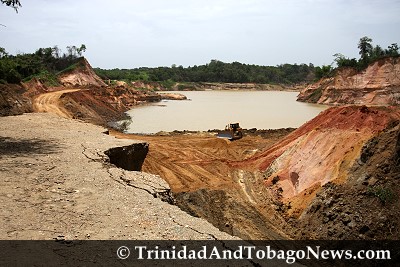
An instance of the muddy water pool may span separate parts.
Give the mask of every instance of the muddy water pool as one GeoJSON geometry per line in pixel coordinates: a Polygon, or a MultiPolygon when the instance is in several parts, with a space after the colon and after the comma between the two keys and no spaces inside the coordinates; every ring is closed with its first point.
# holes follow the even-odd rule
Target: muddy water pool
{"type": "Polygon", "coordinates": [[[131,117],[132,121],[127,131],[129,133],[156,133],[162,131],[170,132],[176,130],[205,131],[211,129],[223,129],[226,124],[233,122],[239,122],[242,128],[273,129],[292,127],[298,127],[307,121],[313,118],[328,107],[326,106],[299,102],[295,101],[299,92],[265,91],[187,91],[183,92],[176,92],[186,95],[189,100],[165,100],[155,103],[136,107],[126,113],[131,117]]]}

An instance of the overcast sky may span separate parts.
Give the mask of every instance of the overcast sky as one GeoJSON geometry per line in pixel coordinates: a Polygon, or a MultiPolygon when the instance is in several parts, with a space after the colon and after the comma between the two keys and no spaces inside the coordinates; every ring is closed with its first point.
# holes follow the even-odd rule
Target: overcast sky
{"type": "Polygon", "coordinates": [[[373,44],[379,44],[384,48],[393,43],[400,43],[400,0],[225,0],[52,0],[20,0],[22,5],[17,15],[13,9],[0,4],[0,23],[7,27],[0,26],[0,47],[4,47],[10,54],[34,52],[38,47],[50,47],[57,45],[66,52],[65,46],[85,44],[88,50],[84,54],[93,67],[110,68],[123,68],[169,66],[173,64],[187,66],[206,64],[213,58],[226,62],[238,61],[242,63],[264,65],[276,65],[284,63],[311,63],[315,65],[332,64],[334,53],[341,53],[349,57],[358,57],[357,41],[365,35],[373,39],[373,44]]]}

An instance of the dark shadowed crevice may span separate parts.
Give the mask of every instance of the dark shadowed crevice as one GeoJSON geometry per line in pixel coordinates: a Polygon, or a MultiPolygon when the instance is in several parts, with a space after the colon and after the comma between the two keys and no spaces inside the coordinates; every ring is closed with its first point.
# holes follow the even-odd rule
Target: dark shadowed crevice
{"type": "Polygon", "coordinates": [[[281,240],[287,238],[278,232],[270,220],[266,217],[252,204],[242,199],[237,199],[237,195],[232,194],[224,190],[203,189],[195,190],[197,191],[173,193],[176,205],[182,210],[192,216],[205,219],[221,231],[225,232],[231,235],[239,237],[245,240],[281,240]]]}
{"type": "MultiPolygon", "coordinates": [[[[111,163],[117,167],[129,171],[141,171],[141,169],[149,149],[149,144],[144,142],[142,143],[137,143],[127,146],[118,147],[112,148],[104,152],[109,158],[111,163]]],[[[127,179],[123,176],[120,177],[120,179],[127,185],[144,191],[150,194],[155,198],[159,198],[159,199],[172,205],[175,205],[175,201],[169,188],[159,187],[155,187],[150,184],[147,184],[145,180],[142,180],[142,185],[140,186],[134,184],[131,180],[127,179]]],[[[108,172],[112,178],[113,176],[108,169],[108,172]]]]}
{"type": "Polygon", "coordinates": [[[109,158],[111,163],[120,168],[130,171],[141,171],[142,166],[148,152],[148,148],[149,144],[147,143],[137,143],[127,146],[125,146],[112,148],[104,152],[109,158]]]}

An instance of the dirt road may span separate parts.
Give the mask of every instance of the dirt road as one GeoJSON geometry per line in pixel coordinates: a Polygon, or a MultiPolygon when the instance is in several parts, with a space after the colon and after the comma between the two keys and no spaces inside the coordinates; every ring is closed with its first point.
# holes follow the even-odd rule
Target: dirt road
{"type": "Polygon", "coordinates": [[[33,99],[33,108],[35,112],[53,113],[65,118],[70,118],[74,117],[62,106],[64,105],[60,105],[60,97],[64,94],[79,91],[82,89],[67,89],[65,90],[64,90],[52,92],[41,94],[37,96],[33,99]]]}

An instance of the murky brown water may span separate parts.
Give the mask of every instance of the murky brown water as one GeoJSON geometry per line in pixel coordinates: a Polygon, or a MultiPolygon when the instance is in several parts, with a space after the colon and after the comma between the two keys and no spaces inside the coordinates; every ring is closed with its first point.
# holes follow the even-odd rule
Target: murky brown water
{"type": "Polygon", "coordinates": [[[132,122],[128,130],[129,133],[155,133],[161,131],[188,130],[200,130],[205,131],[211,129],[223,129],[226,124],[233,122],[239,122],[242,128],[273,129],[292,127],[298,127],[318,114],[327,108],[327,106],[297,102],[296,99],[298,92],[264,91],[190,91],[188,92],[178,92],[187,96],[190,101],[174,101],[170,100],[144,106],[137,107],[127,112],[132,117],[132,122]]]}

